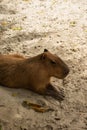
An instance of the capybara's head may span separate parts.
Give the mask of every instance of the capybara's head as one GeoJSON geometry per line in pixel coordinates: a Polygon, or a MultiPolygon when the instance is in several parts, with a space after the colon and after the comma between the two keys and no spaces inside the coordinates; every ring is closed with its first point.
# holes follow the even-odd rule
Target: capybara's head
{"type": "Polygon", "coordinates": [[[65,78],[68,74],[69,73],[69,69],[67,65],[65,64],[63,60],[58,57],[58,56],[51,53],[46,49],[44,49],[44,53],[42,54],[41,58],[43,62],[43,63],[48,70],[50,75],[58,78],[61,79],[65,78]]]}

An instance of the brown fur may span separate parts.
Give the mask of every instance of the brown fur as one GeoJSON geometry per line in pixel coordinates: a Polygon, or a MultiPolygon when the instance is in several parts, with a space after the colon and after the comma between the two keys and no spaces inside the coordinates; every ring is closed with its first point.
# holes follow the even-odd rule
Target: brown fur
{"type": "Polygon", "coordinates": [[[44,53],[43,53],[31,58],[25,58],[22,56],[16,54],[14,55],[0,55],[0,85],[1,85],[13,88],[29,88],[31,90],[40,94],[44,94],[53,96],[53,97],[58,99],[60,96],[61,100],[63,97],[64,96],[58,93],[55,89],[50,83],[50,79],[52,76],[55,77],[62,79],[66,77],[69,72],[69,69],[67,65],[58,57],[51,53],[47,50],[45,48],[44,53]]]}

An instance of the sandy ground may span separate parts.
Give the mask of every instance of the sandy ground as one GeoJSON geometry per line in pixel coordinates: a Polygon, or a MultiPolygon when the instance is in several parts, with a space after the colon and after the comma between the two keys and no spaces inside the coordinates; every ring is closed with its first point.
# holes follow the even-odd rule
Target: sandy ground
{"type": "Polygon", "coordinates": [[[55,84],[59,87],[63,88],[66,96],[64,100],[61,104],[53,98],[49,97],[44,97],[34,93],[27,90],[6,88],[0,85],[0,130],[87,130],[87,0],[72,0],[74,1],[68,0],[0,0],[0,53],[4,54],[11,53],[16,53],[23,54],[26,56],[34,56],[43,52],[44,48],[49,49],[52,53],[56,54],[62,58],[66,62],[70,68],[70,73],[64,81],[64,83],[60,80],[53,79],[55,84]],[[22,104],[23,100],[27,100],[31,102],[45,104],[50,107],[55,110],[43,113],[35,112],[34,110],[25,108],[22,104]]]}

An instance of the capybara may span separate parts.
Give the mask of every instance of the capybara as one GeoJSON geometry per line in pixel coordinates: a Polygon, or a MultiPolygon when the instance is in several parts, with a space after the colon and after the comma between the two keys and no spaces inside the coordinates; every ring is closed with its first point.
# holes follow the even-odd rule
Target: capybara
{"type": "Polygon", "coordinates": [[[45,48],[43,53],[33,57],[29,58],[25,58],[22,56],[16,54],[12,55],[4,55],[0,54],[0,85],[13,88],[27,88],[35,92],[40,94],[47,95],[54,97],[56,99],[58,99],[63,100],[64,96],[62,93],[63,92],[59,92],[54,88],[55,87],[51,85],[50,80],[51,77],[55,77],[61,79],[65,78],[69,72],[69,69],[67,65],[57,56],[53,54],[46,49],[45,48]]]}

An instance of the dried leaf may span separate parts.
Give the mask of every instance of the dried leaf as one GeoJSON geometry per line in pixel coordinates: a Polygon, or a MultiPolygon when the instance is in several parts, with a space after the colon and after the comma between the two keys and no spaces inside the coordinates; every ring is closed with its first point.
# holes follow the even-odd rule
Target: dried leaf
{"type": "Polygon", "coordinates": [[[33,109],[37,112],[41,112],[42,113],[46,112],[50,110],[51,109],[43,107],[37,108],[39,107],[33,107],[33,109]]]}
{"type": "Polygon", "coordinates": [[[20,30],[18,31],[22,30],[22,27],[11,27],[12,30],[20,30]]]}
{"type": "Polygon", "coordinates": [[[8,22],[6,21],[2,21],[1,24],[3,26],[7,26],[8,24],[8,22]]]}
{"type": "Polygon", "coordinates": [[[70,24],[70,26],[75,27],[76,25],[76,21],[71,21],[70,24]]]}
{"type": "Polygon", "coordinates": [[[52,111],[54,110],[50,108],[45,106],[42,106],[38,104],[32,103],[27,101],[23,101],[23,106],[27,107],[36,111],[36,112],[40,112],[43,113],[48,111],[52,111]]]}

